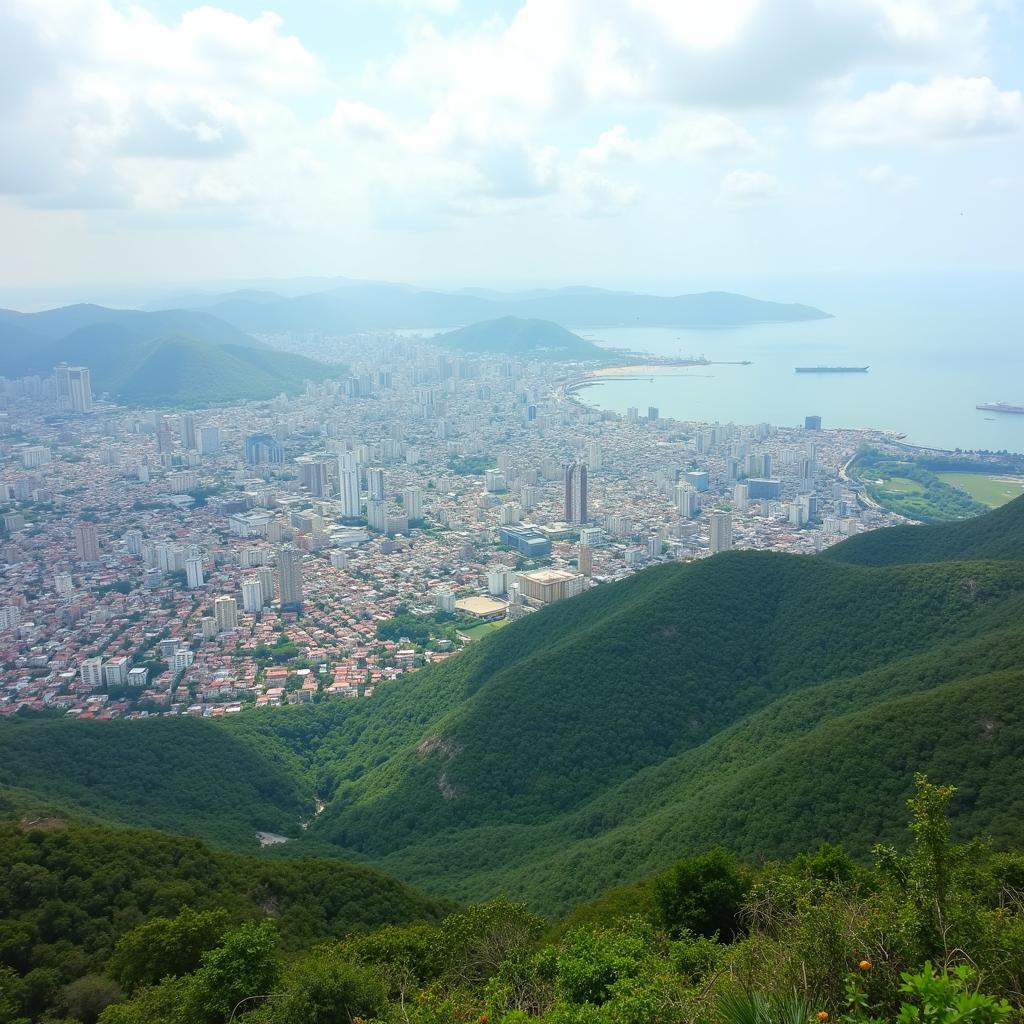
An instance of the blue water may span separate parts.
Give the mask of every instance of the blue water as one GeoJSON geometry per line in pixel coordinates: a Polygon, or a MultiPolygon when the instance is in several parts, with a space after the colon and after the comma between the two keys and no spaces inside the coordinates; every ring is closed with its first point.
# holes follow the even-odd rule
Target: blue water
{"type": "Polygon", "coordinates": [[[871,427],[906,433],[908,442],[932,447],[1024,451],[1024,416],[976,411],[979,402],[1003,401],[1024,406],[1024,278],[1003,276],[993,277],[842,281],[754,282],[735,288],[763,298],[805,302],[835,314],[836,319],[732,329],[622,328],[583,330],[577,332],[609,346],[665,356],[705,355],[709,360],[751,361],[752,366],[717,365],[687,369],[684,376],[607,382],[579,390],[578,397],[586,403],[623,413],[633,405],[644,415],[648,406],[657,406],[662,416],[710,422],[802,424],[805,415],[821,415],[825,427],[871,427]],[[793,373],[797,365],[870,365],[867,374],[810,375],[793,373]]]}

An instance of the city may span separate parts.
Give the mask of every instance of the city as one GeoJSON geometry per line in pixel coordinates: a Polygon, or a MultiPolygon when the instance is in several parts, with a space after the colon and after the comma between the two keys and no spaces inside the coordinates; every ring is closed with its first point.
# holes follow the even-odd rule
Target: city
{"type": "Polygon", "coordinates": [[[2,380],[0,503],[5,571],[0,584],[0,714],[52,708],[76,717],[129,718],[161,714],[213,715],[334,698],[372,698],[376,687],[441,659],[506,622],[658,562],[699,559],[735,547],[812,554],[853,534],[900,521],[872,503],[842,471],[861,445],[892,443],[880,432],[824,429],[817,411],[797,426],[694,423],[661,418],[654,407],[622,417],[576,402],[568,385],[587,372],[586,364],[449,354],[420,337],[380,334],[345,338],[282,336],[272,341],[346,363],[346,377],[309,385],[301,396],[201,410],[145,411],[114,405],[92,392],[88,367],[57,366],[52,376],[2,380]]]}

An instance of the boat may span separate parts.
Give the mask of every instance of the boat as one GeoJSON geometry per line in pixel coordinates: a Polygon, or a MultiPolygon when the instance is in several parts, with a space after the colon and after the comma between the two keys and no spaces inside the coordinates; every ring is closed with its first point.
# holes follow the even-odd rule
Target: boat
{"type": "Polygon", "coordinates": [[[976,409],[986,411],[1020,414],[1024,414],[1024,405],[1016,405],[1004,402],[996,402],[992,403],[984,403],[976,405],[976,409]]]}
{"type": "Polygon", "coordinates": [[[813,367],[796,367],[794,372],[801,373],[864,373],[868,371],[869,366],[857,367],[833,366],[815,366],[813,367]]]}

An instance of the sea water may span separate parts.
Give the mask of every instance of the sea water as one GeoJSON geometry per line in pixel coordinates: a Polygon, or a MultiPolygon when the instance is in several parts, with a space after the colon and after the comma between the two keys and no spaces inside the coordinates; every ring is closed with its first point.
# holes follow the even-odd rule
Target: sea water
{"type": "Polygon", "coordinates": [[[681,375],[607,381],[580,389],[576,394],[582,402],[623,413],[635,406],[643,417],[652,405],[665,417],[708,422],[802,424],[806,415],[821,415],[824,427],[875,428],[904,433],[909,443],[944,448],[1024,452],[1024,416],[976,410],[976,404],[997,401],[1024,405],[1024,283],[1020,276],[922,278],[745,282],[741,287],[759,298],[803,302],[835,314],[833,319],[724,329],[630,328],[580,329],[576,332],[607,347],[670,357],[703,355],[715,364],[678,370],[681,375]],[[794,367],[818,365],[869,366],[867,374],[797,374],[794,367]]]}

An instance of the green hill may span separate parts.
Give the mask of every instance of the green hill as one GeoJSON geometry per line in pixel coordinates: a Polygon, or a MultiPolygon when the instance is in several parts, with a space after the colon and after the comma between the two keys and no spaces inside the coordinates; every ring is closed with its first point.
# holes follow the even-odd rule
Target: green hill
{"type": "Polygon", "coordinates": [[[261,728],[316,736],[308,752],[294,746],[322,795],[334,798],[304,839],[371,861],[439,892],[471,898],[509,890],[551,910],[662,866],[677,853],[723,843],[754,857],[791,852],[819,839],[842,838],[861,854],[900,825],[891,811],[918,766],[970,780],[958,827],[993,831],[1007,842],[1022,838],[1015,808],[1024,794],[1024,772],[1007,753],[1024,740],[1024,723],[1016,714],[994,715],[1009,690],[1024,678],[1024,632],[1017,628],[1024,605],[1024,501],[964,524],[875,532],[814,559],[742,551],[691,564],[660,567],[543,610],[495,634],[445,664],[378,691],[372,704],[342,711],[303,708],[290,720],[263,718],[261,728]],[[849,563],[877,560],[894,545],[887,537],[910,538],[918,564],[877,567],[849,563]],[[941,708],[959,707],[958,727],[944,734],[941,708]],[[892,797],[876,811],[865,790],[892,797]],[[771,799],[757,798],[761,779],[771,799]]]}
{"type": "Polygon", "coordinates": [[[120,401],[134,405],[173,404],[193,407],[271,398],[283,392],[294,394],[301,392],[307,380],[317,381],[341,374],[342,368],[325,364],[295,354],[225,345],[214,346],[179,337],[161,340],[140,351],[134,365],[126,368],[110,382],[110,390],[120,401]]]}
{"type": "Polygon", "coordinates": [[[604,353],[600,347],[550,321],[508,316],[476,323],[435,337],[435,342],[445,347],[463,351],[542,356],[563,359],[590,359],[603,357],[604,353]]]}
{"type": "Polygon", "coordinates": [[[298,355],[276,351],[209,313],[184,310],[157,311],[115,310],[83,305],[31,314],[12,314],[0,318],[0,374],[14,376],[37,373],[48,375],[59,362],[89,366],[94,392],[107,393],[125,404],[201,406],[270,398],[282,392],[299,393],[307,380],[319,381],[342,370],[298,355]]]}
{"type": "Polygon", "coordinates": [[[0,800],[0,816],[32,817],[73,814],[83,820],[159,828],[204,839],[241,850],[255,850],[257,829],[296,837],[312,811],[312,796],[293,759],[284,749],[266,742],[257,746],[236,739],[206,720],[156,718],[139,722],[79,722],[68,720],[20,720],[16,718],[0,721],[0,800]]]}
{"type": "MultiPolygon", "coordinates": [[[[101,993],[100,1007],[120,995],[117,985],[98,976],[103,970],[129,988],[158,982],[166,974],[192,970],[205,949],[216,947],[228,930],[248,922],[271,920],[286,952],[386,925],[438,921],[449,907],[368,868],[308,858],[276,861],[215,851],[197,841],[154,832],[71,826],[52,820],[40,828],[0,822],[0,857],[6,868],[0,883],[0,1010],[5,1021],[58,1019],[43,1011],[89,1004],[89,994],[101,993]],[[19,1004],[24,1016],[12,1013],[12,1003],[19,1004]]],[[[59,1014],[60,1020],[96,1020],[93,1014],[59,1014]]]]}
{"type": "Polygon", "coordinates": [[[1019,499],[988,513],[968,520],[931,525],[926,528],[915,526],[903,526],[861,534],[827,550],[821,557],[833,560],[864,565],[879,566],[962,559],[1024,560],[1024,507],[1019,499]]]}
{"type": "Polygon", "coordinates": [[[987,833],[1003,844],[1023,843],[1024,715],[1015,696],[1024,683],[1024,499],[985,516],[957,524],[876,531],[812,558],[748,551],[653,568],[527,616],[444,662],[379,687],[373,700],[276,709],[273,714],[243,714],[218,723],[171,719],[153,723],[17,723],[0,732],[0,782],[82,807],[97,818],[151,824],[242,845],[269,814],[288,815],[315,794],[329,805],[296,840],[274,854],[323,853],[372,864],[430,892],[463,900],[509,893],[548,913],[558,913],[607,889],[663,870],[676,857],[722,844],[752,861],[803,851],[824,840],[841,841],[859,857],[902,830],[901,798],[910,795],[915,770],[960,781],[953,826],[964,837],[987,833]],[[174,772],[202,777],[217,748],[211,737],[222,737],[229,767],[203,801],[174,772]],[[133,785],[96,778],[135,742],[133,785]],[[200,752],[183,759],[170,746],[179,727],[200,752]],[[146,759],[152,725],[166,744],[160,758],[146,759]],[[162,769],[167,774],[150,793],[144,780],[162,769]],[[43,724],[39,740],[19,732],[43,724]],[[80,779],[79,761],[98,767],[80,779]],[[255,779],[274,788],[252,792],[255,779]]]}

